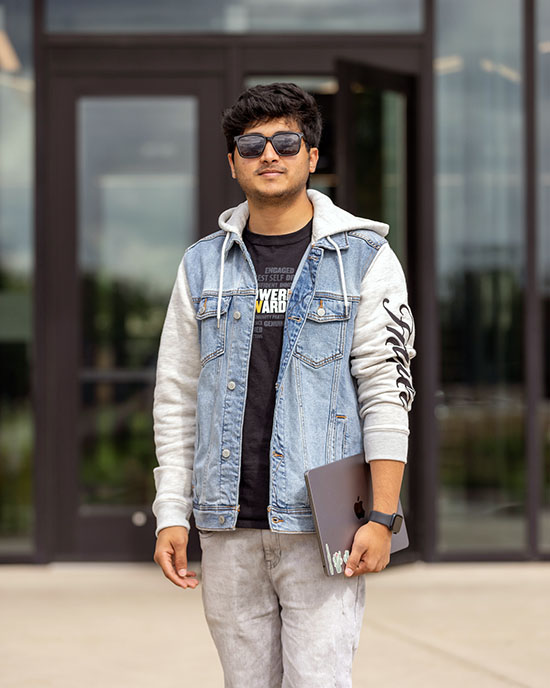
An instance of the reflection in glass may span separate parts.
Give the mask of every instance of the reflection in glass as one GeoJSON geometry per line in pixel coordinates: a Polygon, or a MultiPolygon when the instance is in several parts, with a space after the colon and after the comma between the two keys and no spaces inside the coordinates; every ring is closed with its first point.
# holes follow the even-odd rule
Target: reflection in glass
{"type": "Polygon", "coordinates": [[[138,33],[170,32],[259,33],[313,33],[317,32],[340,33],[417,32],[423,29],[422,0],[340,0],[336,3],[329,0],[282,0],[272,3],[261,0],[204,0],[200,3],[189,1],[158,0],[153,4],[145,0],[96,0],[92,3],[69,0],[47,0],[46,22],[48,31],[78,33],[138,33]]]}
{"type": "Polygon", "coordinates": [[[90,513],[90,506],[126,506],[137,507],[151,504],[154,498],[154,486],[151,476],[155,461],[151,418],[152,408],[152,387],[150,383],[121,383],[99,382],[82,384],[82,407],[80,419],[81,458],[80,471],[80,498],[81,512],[90,513]]]}
{"type": "Polygon", "coordinates": [[[523,277],[525,266],[522,82],[522,29],[520,0],[437,1],[435,76],[436,118],[437,281],[441,350],[441,387],[437,410],[440,443],[439,500],[439,551],[521,549],[525,548],[525,500],[526,478],[524,425],[523,334],[523,277]]]}
{"type": "Polygon", "coordinates": [[[538,34],[536,38],[536,72],[538,76],[537,91],[537,109],[538,125],[537,129],[538,155],[537,165],[538,181],[537,189],[538,199],[538,229],[537,244],[539,291],[542,301],[541,306],[543,334],[543,373],[542,398],[540,410],[541,446],[543,461],[543,477],[541,493],[540,536],[540,548],[546,552],[550,551],[550,321],[550,136],[550,130],[548,126],[550,119],[550,0],[537,0],[537,20],[538,34]]]}
{"type": "Polygon", "coordinates": [[[87,98],[79,100],[79,248],[82,285],[82,366],[96,370],[137,369],[155,366],[159,337],[177,267],[186,246],[191,243],[197,232],[196,203],[197,162],[196,157],[197,104],[193,97],[165,98],[87,98]]]}
{"type": "Polygon", "coordinates": [[[28,0],[3,0],[0,4],[0,324],[0,553],[32,553],[34,524],[33,489],[34,422],[31,400],[31,363],[33,343],[32,316],[32,289],[34,266],[33,239],[33,176],[34,80],[32,46],[32,3],[28,0]]]}
{"type": "Polygon", "coordinates": [[[348,209],[360,216],[382,221],[390,225],[388,240],[396,253],[405,271],[407,267],[406,241],[406,97],[401,93],[369,87],[353,80],[351,87],[352,120],[349,124],[352,143],[351,152],[353,159],[356,206],[348,209]]]}
{"type": "Polygon", "coordinates": [[[82,389],[81,429],[81,500],[87,505],[150,505],[153,499],[151,474],[155,464],[150,402],[161,330],[178,266],[185,249],[197,236],[197,152],[198,108],[195,96],[175,97],[84,97],[79,100],[77,113],[79,214],[79,263],[81,282],[81,377],[82,389]]]}

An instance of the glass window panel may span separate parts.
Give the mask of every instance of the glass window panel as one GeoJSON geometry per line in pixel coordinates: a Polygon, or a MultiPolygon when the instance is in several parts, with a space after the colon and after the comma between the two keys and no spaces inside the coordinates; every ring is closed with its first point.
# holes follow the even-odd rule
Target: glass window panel
{"type": "Polygon", "coordinates": [[[550,551],[550,323],[550,143],[550,129],[548,125],[550,118],[550,0],[538,0],[536,25],[538,29],[536,50],[537,98],[538,132],[538,158],[537,162],[538,184],[538,224],[537,244],[539,291],[542,300],[541,309],[543,321],[543,372],[542,399],[540,411],[541,443],[544,470],[542,488],[542,510],[540,516],[540,548],[546,552],[550,551]]]}
{"type": "Polygon", "coordinates": [[[150,476],[155,465],[153,432],[151,423],[152,403],[152,384],[140,382],[117,383],[102,381],[82,384],[82,411],[80,419],[81,458],[79,511],[81,515],[89,515],[106,507],[126,507],[137,508],[151,504],[154,498],[154,486],[150,476]]]}
{"type": "Polygon", "coordinates": [[[351,132],[354,154],[354,169],[357,204],[355,211],[360,217],[367,217],[390,224],[388,240],[396,253],[406,273],[407,271],[406,238],[406,95],[377,87],[368,87],[360,83],[352,82],[352,116],[354,125],[351,132]]]}
{"type": "Polygon", "coordinates": [[[79,251],[82,285],[82,364],[85,369],[108,370],[116,368],[137,369],[154,366],[160,333],[177,267],[185,248],[196,237],[197,153],[197,104],[195,96],[146,98],[87,97],[79,99],[78,120],[79,154],[79,251]]]}
{"type": "Polygon", "coordinates": [[[33,239],[33,176],[34,81],[32,47],[32,2],[28,0],[0,0],[0,553],[21,554],[32,552],[34,523],[33,498],[33,470],[34,424],[31,401],[31,366],[33,343],[32,316],[32,286],[34,266],[33,239]]]}
{"type": "Polygon", "coordinates": [[[151,33],[156,32],[259,33],[306,33],[325,32],[334,33],[419,32],[423,29],[422,0],[342,0],[336,3],[331,0],[283,0],[275,4],[261,0],[205,0],[199,3],[188,0],[158,0],[154,4],[147,0],[96,0],[92,3],[87,0],[47,0],[46,13],[47,30],[53,32],[88,33],[151,33]]]}
{"type": "Polygon", "coordinates": [[[77,120],[79,239],[79,263],[81,283],[81,377],[82,401],[80,425],[81,453],[81,514],[100,508],[143,505],[148,508],[152,500],[150,475],[155,463],[151,421],[151,400],[159,342],[167,304],[184,250],[197,237],[198,105],[196,96],[162,97],[83,97],[78,101],[77,120]]]}
{"type": "Polygon", "coordinates": [[[522,3],[518,0],[438,0],[436,4],[436,57],[435,61],[437,282],[441,345],[441,386],[437,409],[440,442],[439,503],[439,551],[521,549],[525,547],[525,498],[526,480],[524,424],[523,335],[523,300],[525,262],[523,148],[522,3]]]}

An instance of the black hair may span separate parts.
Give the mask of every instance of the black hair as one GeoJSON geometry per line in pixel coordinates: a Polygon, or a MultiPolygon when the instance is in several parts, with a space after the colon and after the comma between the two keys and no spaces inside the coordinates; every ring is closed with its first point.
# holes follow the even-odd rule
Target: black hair
{"type": "Polygon", "coordinates": [[[286,118],[295,120],[303,133],[305,142],[308,147],[318,147],[322,129],[322,117],[316,102],[312,95],[293,83],[278,82],[265,85],[257,85],[248,89],[241,94],[234,105],[224,111],[222,118],[222,127],[226,140],[229,153],[233,153],[235,147],[234,136],[241,135],[247,127],[274,119],[286,118]]]}

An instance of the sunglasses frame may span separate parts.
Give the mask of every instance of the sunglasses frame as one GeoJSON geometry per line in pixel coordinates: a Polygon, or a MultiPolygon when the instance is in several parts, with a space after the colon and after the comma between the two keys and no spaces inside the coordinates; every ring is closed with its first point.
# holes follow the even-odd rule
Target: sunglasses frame
{"type": "MultiPolygon", "coordinates": [[[[253,133],[234,136],[234,141],[240,156],[245,159],[253,159],[261,157],[269,141],[271,143],[277,155],[284,157],[291,157],[296,155],[300,152],[301,146],[301,140],[305,138],[303,132],[285,131],[280,131],[269,137],[259,133],[253,133]],[[296,153],[280,153],[273,141],[273,138],[283,134],[292,134],[298,136],[300,139],[300,145],[296,153]],[[258,154],[253,156],[242,154],[239,145],[239,140],[248,136],[256,136],[264,139],[264,146],[258,154]]],[[[309,151],[308,143],[304,140],[305,144],[309,151]]]]}

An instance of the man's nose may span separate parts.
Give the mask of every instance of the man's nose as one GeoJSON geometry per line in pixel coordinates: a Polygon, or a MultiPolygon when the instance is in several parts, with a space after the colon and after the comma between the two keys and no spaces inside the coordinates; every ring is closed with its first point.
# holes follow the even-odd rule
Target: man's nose
{"type": "Polygon", "coordinates": [[[273,160],[278,160],[279,156],[273,146],[271,141],[267,141],[264,150],[262,154],[261,159],[266,161],[273,160]]]}

